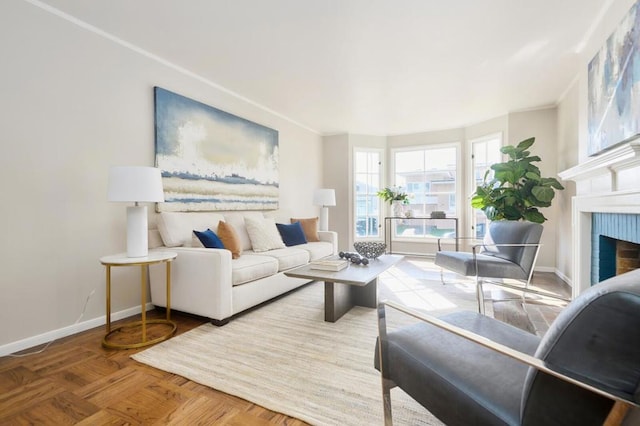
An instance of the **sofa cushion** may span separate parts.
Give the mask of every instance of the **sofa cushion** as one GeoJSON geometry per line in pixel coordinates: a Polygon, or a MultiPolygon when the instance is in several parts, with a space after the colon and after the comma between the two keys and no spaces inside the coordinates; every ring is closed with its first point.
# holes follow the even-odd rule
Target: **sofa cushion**
{"type": "Polygon", "coordinates": [[[307,243],[305,235],[300,222],[296,222],[292,224],[287,224],[277,223],[276,225],[277,229],[280,234],[285,245],[288,247],[307,243]]]}
{"type": "Polygon", "coordinates": [[[290,221],[291,223],[300,222],[304,232],[307,242],[316,242],[320,241],[318,234],[318,217],[313,218],[291,218],[290,221]]]}
{"type": "Polygon", "coordinates": [[[262,252],[275,249],[284,248],[285,245],[279,233],[274,220],[269,218],[265,218],[257,219],[249,217],[245,217],[245,223],[247,231],[251,241],[252,249],[255,252],[262,252]]]}
{"type": "Polygon", "coordinates": [[[254,255],[245,253],[240,258],[232,260],[232,285],[234,286],[257,280],[263,278],[271,276],[278,272],[278,262],[274,257],[254,255]]]}
{"type": "Polygon", "coordinates": [[[207,231],[200,231],[194,230],[193,232],[203,247],[208,248],[214,248],[221,249],[225,247],[219,237],[210,229],[205,230],[207,231]]]}
{"type": "Polygon", "coordinates": [[[310,256],[308,251],[299,248],[287,247],[287,248],[271,250],[264,252],[257,253],[251,252],[247,252],[268,257],[275,258],[278,263],[278,271],[284,271],[293,268],[305,265],[309,262],[310,256]]]}
{"type": "Polygon", "coordinates": [[[310,261],[317,260],[329,256],[333,254],[333,244],[328,242],[312,242],[297,246],[295,247],[297,248],[303,249],[309,252],[310,257],[310,261]]]}
{"type": "Polygon", "coordinates": [[[157,226],[165,246],[167,247],[190,246],[192,238],[192,231],[195,229],[205,229],[210,228],[216,233],[218,221],[225,219],[222,215],[217,213],[183,212],[162,212],[158,215],[157,222],[157,226]]]}
{"type": "Polygon", "coordinates": [[[251,250],[252,246],[250,238],[246,229],[245,220],[246,217],[252,218],[257,220],[265,218],[261,212],[256,212],[250,211],[248,212],[238,212],[226,213],[224,216],[224,220],[229,224],[233,226],[238,236],[241,243],[241,248],[244,250],[251,250]]]}
{"type": "Polygon", "coordinates": [[[236,231],[232,225],[228,224],[224,221],[220,221],[218,224],[218,235],[223,244],[225,249],[231,251],[233,260],[239,258],[242,253],[242,248],[241,243],[236,231]]]}

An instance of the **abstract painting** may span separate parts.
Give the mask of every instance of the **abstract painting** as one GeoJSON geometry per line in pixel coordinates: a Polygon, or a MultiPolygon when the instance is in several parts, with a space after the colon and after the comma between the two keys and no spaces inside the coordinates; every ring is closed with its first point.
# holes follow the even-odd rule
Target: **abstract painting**
{"type": "Polygon", "coordinates": [[[155,137],[156,165],[161,171],[166,202],[158,204],[158,211],[263,210],[278,209],[279,185],[278,162],[278,131],[269,128],[169,91],[155,86],[155,137]]]}
{"type": "Polygon", "coordinates": [[[588,155],[594,155],[613,146],[636,137],[640,131],[640,50],[640,18],[637,1],[614,32],[588,65],[588,122],[589,134],[588,155]]]}

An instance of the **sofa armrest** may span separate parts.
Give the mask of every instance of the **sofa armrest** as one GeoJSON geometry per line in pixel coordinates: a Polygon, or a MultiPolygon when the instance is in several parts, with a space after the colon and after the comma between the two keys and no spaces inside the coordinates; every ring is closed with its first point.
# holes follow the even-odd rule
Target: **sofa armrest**
{"type": "Polygon", "coordinates": [[[333,248],[332,252],[334,256],[338,254],[338,236],[337,232],[331,231],[318,231],[318,234],[320,241],[325,242],[329,242],[333,244],[333,248]]]}
{"type": "MultiPolygon", "coordinates": [[[[172,247],[170,251],[175,251],[178,255],[172,263],[171,280],[171,308],[197,315],[219,320],[226,319],[232,315],[232,259],[230,251],[223,249],[213,249],[190,247],[172,247]]],[[[150,281],[152,304],[160,306],[166,306],[165,276],[165,268],[150,268],[150,281]]]]}

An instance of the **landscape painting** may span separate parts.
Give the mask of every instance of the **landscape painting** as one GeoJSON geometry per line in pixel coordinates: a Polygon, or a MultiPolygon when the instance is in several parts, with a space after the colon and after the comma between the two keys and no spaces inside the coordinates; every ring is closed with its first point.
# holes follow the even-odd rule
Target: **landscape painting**
{"type": "Polygon", "coordinates": [[[156,165],[161,171],[165,197],[165,203],[158,203],[158,211],[263,210],[278,209],[279,185],[278,162],[278,132],[274,130],[161,88],[155,86],[155,137],[156,165]]]}
{"type": "Polygon", "coordinates": [[[636,137],[640,131],[640,51],[640,28],[638,8],[638,2],[636,2],[615,31],[588,65],[588,122],[589,134],[588,155],[594,155],[618,144],[636,137]]]}

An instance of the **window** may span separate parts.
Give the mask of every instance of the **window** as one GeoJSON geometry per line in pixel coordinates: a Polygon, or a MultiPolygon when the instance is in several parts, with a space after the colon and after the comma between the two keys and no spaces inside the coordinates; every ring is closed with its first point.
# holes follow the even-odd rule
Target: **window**
{"type": "Polygon", "coordinates": [[[375,238],[380,237],[380,232],[379,225],[381,221],[380,214],[381,203],[377,195],[381,185],[381,161],[382,151],[378,150],[368,150],[356,148],[354,152],[355,190],[355,237],[360,239],[365,238],[375,238]]]}
{"type": "MultiPolygon", "coordinates": [[[[412,210],[415,216],[429,216],[432,211],[444,211],[448,217],[457,217],[456,197],[459,145],[448,144],[398,150],[393,152],[394,184],[406,190],[410,197],[410,204],[405,208],[412,210]]],[[[417,219],[408,219],[404,221],[395,221],[394,235],[410,238],[438,237],[450,235],[455,232],[455,221],[428,221],[417,219]]]]}
{"type": "MultiPolygon", "coordinates": [[[[486,172],[488,171],[491,178],[493,171],[490,169],[491,165],[502,161],[502,154],[500,151],[502,144],[502,134],[497,134],[477,139],[471,141],[472,165],[472,172],[473,180],[471,184],[469,197],[474,193],[478,185],[482,184],[486,172]]],[[[472,209],[472,225],[473,235],[477,238],[483,238],[486,230],[487,220],[485,214],[480,210],[476,209],[472,209]]]]}

